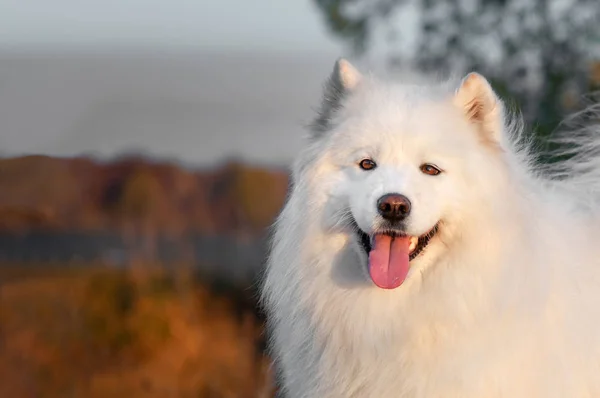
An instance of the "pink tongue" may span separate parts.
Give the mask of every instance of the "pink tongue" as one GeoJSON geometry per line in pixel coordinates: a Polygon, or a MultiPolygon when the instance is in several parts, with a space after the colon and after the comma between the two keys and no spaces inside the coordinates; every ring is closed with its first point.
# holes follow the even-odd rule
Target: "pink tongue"
{"type": "Polygon", "coordinates": [[[404,282],[409,270],[409,247],[410,239],[407,237],[392,237],[387,235],[377,234],[375,237],[372,250],[369,254],[369,273],[374,283],[379,287],[385,289],[393,289],[398,287],[404,282]]]}

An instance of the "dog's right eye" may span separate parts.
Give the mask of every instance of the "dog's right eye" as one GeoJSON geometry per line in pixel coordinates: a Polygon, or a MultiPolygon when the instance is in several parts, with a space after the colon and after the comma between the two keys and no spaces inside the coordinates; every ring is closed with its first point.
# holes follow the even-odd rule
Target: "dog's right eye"
{"type": "Polygon", "coordinates": [[[422,172],[427,175],[434,176],[438,175],[442,172],[436,165],[426,163],[420,166],[421,173],[422,172]]]}
{"type": "Polygon", "coordinates": [[[376,164],[373,160],[369,159],[363,159],[359,164],[360,168],[367,171],[376,168],[377,165],[376,164]]]}

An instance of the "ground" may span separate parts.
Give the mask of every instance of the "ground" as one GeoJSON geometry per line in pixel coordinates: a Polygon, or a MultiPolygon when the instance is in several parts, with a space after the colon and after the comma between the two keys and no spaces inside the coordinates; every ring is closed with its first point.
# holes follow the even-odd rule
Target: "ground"
{"type": "Polygon", "coordinates": [[[262,321],[253,310],[251,301],[229,291],[216,291],[214,283],[208,283],[191,274],[184,265],[174,268],[179,272],[167,272],[159,266],[138,265],[124,271],[99,265],[71,266],[58,265],[26,266],[14,264],[0,269],[0,396],[23,397],[113,397],[271,397],[272,393],[268,359],[262,352],[264,346],[262,321]]]}

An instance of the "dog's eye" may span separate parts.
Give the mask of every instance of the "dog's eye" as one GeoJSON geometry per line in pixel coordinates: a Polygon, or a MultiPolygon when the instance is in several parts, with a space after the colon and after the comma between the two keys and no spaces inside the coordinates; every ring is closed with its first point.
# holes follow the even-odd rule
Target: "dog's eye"
{"type": "Polygon", "coordinates": [[[431,164],[425,163],[420,166],[420,170],[425,174],[433,176],[440,174],[442,171],[436,166],[431,164]]]}
{"type": "Polygon", "coordinates": [[[359,164],[360,168],[364,170],[371,170],[377,167],[376,163],[373,160],[369,159],[363,159],[359,164]]]}

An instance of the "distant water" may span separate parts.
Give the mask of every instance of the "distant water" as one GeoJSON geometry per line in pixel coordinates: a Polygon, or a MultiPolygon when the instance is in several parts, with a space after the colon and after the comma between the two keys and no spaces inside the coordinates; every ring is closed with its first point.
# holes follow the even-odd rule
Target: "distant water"
{"type": "MultiPolygon", "coordinates": [[[[78,232],[54,232],[35,231],[21,234],[0,233],[0,264],[22,263],[40,264],[47,263],[79,263],[88,264],[99,262],[119,267],[125,265],[127,257],[135,250],[141,248],[142,242],[127,244],[121,235],[111,232],[82,233],[78,232]]],[[[166,264],[174,264],[180,261],[193,261],[204,274],[233,282],[243,282],[251,280],[262,268],[266,255],[267,240],[265,236],[243,241],[230,236],[217,236],[189,235],[176,240],[158,238],[156,245],[156,259],[166,264]],[[185,258],[185,249],[191,249],[192,258],[185,258]]]]}

